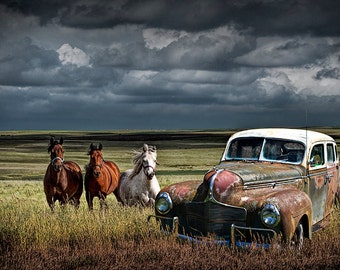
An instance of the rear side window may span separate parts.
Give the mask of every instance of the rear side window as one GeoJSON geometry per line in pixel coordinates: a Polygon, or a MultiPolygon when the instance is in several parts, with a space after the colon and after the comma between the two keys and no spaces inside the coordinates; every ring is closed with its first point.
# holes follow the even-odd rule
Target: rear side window
{"type": "Polygon", "coordinates": [[[334,163],[336,159],[335,153],[334,149],[335,151],[333,144],[327,144],[327,162],[330,163],[334,163]]]}
{"type": "Polygon", "coordinates": [[[311,166],[319,166],[324,164],[324,146],[323,144],[319,144],[314,146],[311,152],[310,161],[311,166]]]}
{"type": "Polygon", "coordinates": [[[335,159],[337,162],[338,158],[337,146],[335,144],[335,159]]]}

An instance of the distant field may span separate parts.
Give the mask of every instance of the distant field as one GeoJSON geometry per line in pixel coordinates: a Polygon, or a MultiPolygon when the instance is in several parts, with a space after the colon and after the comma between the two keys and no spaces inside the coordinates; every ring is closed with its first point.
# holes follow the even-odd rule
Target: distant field
{"type": "Polygon", "coordinates": [[[185,179],[201,177],[203,173],[214,165],[218,163],[220,158],[229,134],[228,132],[208,132],[204,131],[176,132],[164,132],[160,131],[156,132],[130,131],[119,132],[115,131],[111,132],[67,132],[57,131],[53,132],[35,131],[22,131],[20,132],[0,132],[0,150],[2,154],[0,156],[0,180],[22,180],[26,181],[33,180],[42,180],[49,161],[49,156],[47,149],[50,137],[54,136],[59,139],[62,135],[64,139],[65,160],[72,160],[76,162],[83,168],[88,163],[89,159],[87,152],[90,143],[102,143],[104,147],[104,155],[105,159],[114,161],[119,167],[122,172],[132,167],[132,150],[142,147],[144,143],[155,145],[158,150],[158,161],[160,164],[157,168],[157,175],[161,183],[167,184],[170,180],[179,181],[185,179]],[[173,175],[177,179],[170,179],[173,175]]]}
{"type": "MultiPolygon", "coordinates": [[[[64,209],[57,207],[54,215],[50,212],[45,199],[42,180],[49,161],[47,147],[51,136],[64,137],[65,159],[75,161],[83,168],[90,161],[86,151],[91,143],[101,142],[104,147],[104,159],[116,161],[122,172],[132,167],[131,151],[141,147],[145,142],[158,148],[158,165],[156,174],[161,186],[190,179],[202,179],[205,172],[218,163],[228,138],[234,131],[204,131],[117,131],[95,132],[55,131],[22,131],[0,132],[0,269],[226,269],[336,269],[340,264],[340,209],[336,209],[329,220],[329,226],[315,234],[312,241],[307,241],[301,252],[291,249],[272,249],[268,251],[255,249],[247,250],[233,250],[226,247],[180,243],[174,237],[161,235],[156,224],[146,224],[147,217],[154,210],[124,207],[117,203],[113,194],[108,196],[108,210],[100,212],[98,200],[94,200],[95,208],[93,212],[88,211],[84,194],[81,200],[81,207],[76,213],[70,205],[64,209]]],[[[327,128],[318,130],[333,136],[340,147],[340,129],[327,128]]]]}

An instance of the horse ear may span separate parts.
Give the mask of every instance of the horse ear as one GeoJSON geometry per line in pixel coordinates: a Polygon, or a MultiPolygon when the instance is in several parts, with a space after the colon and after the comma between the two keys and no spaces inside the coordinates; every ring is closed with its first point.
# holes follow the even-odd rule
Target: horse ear
{"type": "Polygon", "coordinates": [[[149,145],[145,144],[143,146],[143,151],[146,152],[148,151],[148,146],[149,145]]]}
{"type": "Polygon", "coordinates": [[[93,144],[91,143],[88,150],[87,154],[90,155],[93,147],[93,144]]]}
{"type": "Polygon", "coordinates": [[[102,150],[103,147],[101,143],[99,145],[99,150],[102,150]]]}
{"type": "Polygon", "coordinates": [[[91,152],[94,148],[94,147],[93,143],[91,143],[89,148],[89,152],[91,152]]]}
{"type": "Polygon", "coordinates": [[[61,137],[59,143],[61,146],[63,143],[63,137],[61,137]]]}
{"type": "Polygon", "coordinates": [[[48,153],[50,153],[54,144],[55,140],[54,136],[53,138],[52,136],[50,139],[50,145],[48,147],[48,153]]]}

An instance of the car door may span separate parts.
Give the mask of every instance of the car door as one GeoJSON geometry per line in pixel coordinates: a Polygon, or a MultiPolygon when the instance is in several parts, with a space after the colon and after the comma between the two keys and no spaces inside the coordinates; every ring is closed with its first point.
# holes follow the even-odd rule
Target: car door
{"type": "Polygon", "coordinates": [[[326,158],[325,149],[325,143],[318,143],[313,146],[309,154],[309,160],[308,171],[307,176],[309,184],[309,194],[312,202],[313,214],[313,224],[314,224],[322,220],[325,214],[326,204],[329,185],[327,163],[325,159],[326,158]]]}
{"type": "Polygon", "coordinates": [[[338,184],[339,178],[339,164],[337,154],[336,144],[329,141],[326,145],[326,165],[327,169],[326,180],[328,183],[327,197],[326,200],[325,211],[324,216],[328,215],[333,209],[335,199],[335,195],[337,191],[338,184]]]}

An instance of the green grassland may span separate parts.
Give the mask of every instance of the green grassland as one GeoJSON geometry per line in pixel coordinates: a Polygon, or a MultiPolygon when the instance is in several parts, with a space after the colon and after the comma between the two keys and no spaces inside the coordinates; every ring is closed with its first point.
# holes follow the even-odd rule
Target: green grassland
{"type": "MultiPolygon", "coordinates": [[[[147,222],[147,216],[153,213],[152,209],[141,209],[137,207],[122,207],[111,194],[107,197],[108,207],[105,211],[100,211],[98,200],[94,200],[95,210],[89,213],[84,194],[79,210],[75,211],[72,206],[58,207],[52,214],[46,202],[42,182],[49,160],[47,149],[50,136],[64,137],[65,160],[74,160],[83,168],[90,161],[86,151],[91,143],[103,143],[104,158],[116,162],[122,172],[132,167],[131,152],[146,143],[157,146],[158,152],[158,165],[156,174],[162,188],[171,183],[192,179],[203,179],[204,173],[219,162],[227,139],[234,131],[206,131],[112,131],[100,132],[52,131],[20,131],[0,132],[0,269],[179,269],[337,269],[340,263],[340,211],[337,207],[330,218],[328,226],[314,234],[312,241],[307,241],[301,251],[287,248],[264,250],[259,249],[237,250],[222,246],[201,245],[179,242],[172,236],[167,236],[160,233],[156,224],[147,222]]],[[[332,128],[317,129],[334,137],[340,146],[340,129],[332,128]]]]}

